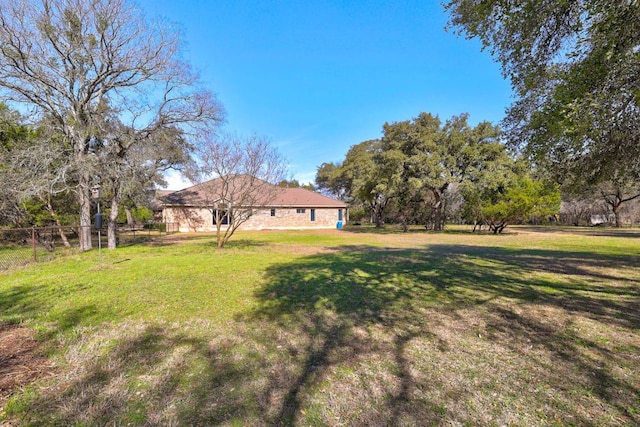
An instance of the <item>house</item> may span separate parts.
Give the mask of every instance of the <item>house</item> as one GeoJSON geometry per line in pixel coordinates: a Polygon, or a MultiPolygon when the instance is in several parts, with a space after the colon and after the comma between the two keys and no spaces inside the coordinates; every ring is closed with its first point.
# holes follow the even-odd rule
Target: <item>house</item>
{"type": "Polygon", "coordinates": [[[348,207],[345,203],[302,188],[282,188],[258,179],[243,175],[218,178],[158,197],[163,222],[177,224],[178,231],[216,231],[216,217],[224,226],[229,224],[230,218],[242,224],[237,229],[246,230],[326,228],[341,228],[347,221],[348,207]]]}
{"type": "Polygon", "coordinates": [[[157,223],[163,222],[163,210],[164,206],[163,199],[170,194],[171,194],[175,191],[169,190],[155,190],[155,194],[154,198],[151,202],[150,207],[153,213],[153,221],[157,223]]]}

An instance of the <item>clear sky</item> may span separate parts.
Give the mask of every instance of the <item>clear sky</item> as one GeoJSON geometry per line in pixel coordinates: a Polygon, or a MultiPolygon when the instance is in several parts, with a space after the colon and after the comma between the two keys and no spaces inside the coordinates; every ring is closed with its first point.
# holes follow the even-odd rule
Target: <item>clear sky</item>
{"type": "MultiPolygon", "coordinates": [[[[227,112],[225,129],[246,135],[254,133],[270,138],[290,164],[290,177],[303,182],[313,182],[317,167],[324,162],[341,161],[352,144],[380,137],[383,123],[408,120],[423,112],[437,114],[443,120],[468,111],[471,123],[488,120],[498,124],[511,100],[510,86],[502,77],[498,66],[487,51],[482,52],[478,41],[470,41],[445,31],[447,16],[439,0],[375,1],[303,0],[293,1],[181,0],[138,0],[149,18],[161,17],[179,25],[183,30],[186,47],[185,59],[198,70],[205,85],[217,95],[227,112]]],[[[181,189],[182,184],[171,179],[170,189],[181,189]]]]}

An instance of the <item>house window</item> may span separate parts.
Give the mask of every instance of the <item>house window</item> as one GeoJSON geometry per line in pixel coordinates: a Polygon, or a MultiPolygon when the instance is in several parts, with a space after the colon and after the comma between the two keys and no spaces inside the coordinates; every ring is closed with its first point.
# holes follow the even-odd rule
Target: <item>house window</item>
{"type": "Polygon", "coordinates": [[[228,225],[230,220],[229,213],[227,210],[215,210],[213,213],[213,225],[216,225],[219,220],[221,225],[228,225]]]}
{"type": "Polygon", "coordinates": [[[312,222],[316,220],[315,213],[315,209],[310,209],[310,219],[312,222]]]}
{"type": "Polygon", "coordinates": [[[306,211],[306,209],[296,209],[296,213],[299,214],[304,214],[306,211]]]}
{"type": "Polygon", "coordinates": [[[271,209],[270,211],[270,215],[271,217],[275,217],[276,215],[276,209],[271,209]]]}
{"type": "Polygon", "coordinates": [[[338,220],[341,221],[343,220],[343,211],[344,210],[340,209],[338,211],[338,220]]]}

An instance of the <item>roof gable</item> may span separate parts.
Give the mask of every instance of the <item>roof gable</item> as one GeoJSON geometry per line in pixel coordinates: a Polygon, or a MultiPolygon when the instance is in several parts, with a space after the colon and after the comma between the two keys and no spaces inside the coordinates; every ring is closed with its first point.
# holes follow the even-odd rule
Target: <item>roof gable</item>
{"type": "Polygon", "coordinates": [[[301,188],[282,188],[283,191],[277,194],[271,202],[269,206],[294,207],[329,207],[344,208],[347,206],[344,202],[330,198],[315,192],[301,188]]]}
{"type": "Polygon", "coordinates": [[[165,206],[213,206],[218,203],[229,203],[249,207],[268,207],[272,208],[283,207],[324,207],[347,208],[345,203],[302,188],[282,188],[258,179],[243,175],[238,175],[213,179],[172,193],[160,198],[165,206]]]}

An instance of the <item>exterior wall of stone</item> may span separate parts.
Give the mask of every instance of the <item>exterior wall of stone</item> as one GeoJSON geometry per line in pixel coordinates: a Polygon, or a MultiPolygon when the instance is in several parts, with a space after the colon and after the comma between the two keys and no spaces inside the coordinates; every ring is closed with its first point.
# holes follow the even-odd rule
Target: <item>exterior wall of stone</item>
{"type": "MultiPolygon", "coordinates": [[[[238,228],[241,230],[288,229],[323,228],[336,228],[339,220],[339,211],[342,210],[342,225],[346,224],[347,220],[346,209],[319,207],[321,208],[275,208],[274,216],[271,216],[271,209],[265,209],[255,210],[250,218],[238,228]],[[311,220],[311,210],[315,210],[314,221],[311,220]]],[[[214,231],[213,216],[211,211],[207,209],[193,208],[168,207],[163,210],[163,220],[168,223],[176,223],[180,232],[214,231]]]]}
{"type": "Polygon", "coordinates": [[[183,232],[211,231],[215,228],[213,225],[213,220],[211,211],[207,209],[184,207],[168,207],[163,209],[163,221],[169,223],[178,224],[178,231],[183,232]]]}
{"type": "MultiPolygon", "coordinates": [[[[304,208],[302,212],[298,213],[298,209],[294,208],[275,208],[275,215],[271,217],[271,210],[269,209],[255,211],[253,216],[239,228],[249,230],[272,229],[292,229],[315,228],[336,228],[339,216],[339,208],[304,208]],[[311,221],[311,213],[315,209],[315,220],[311,221]]],[[[342,223],[346,224],[346,210],[342,209],[343,216],[342,223]]]]}

